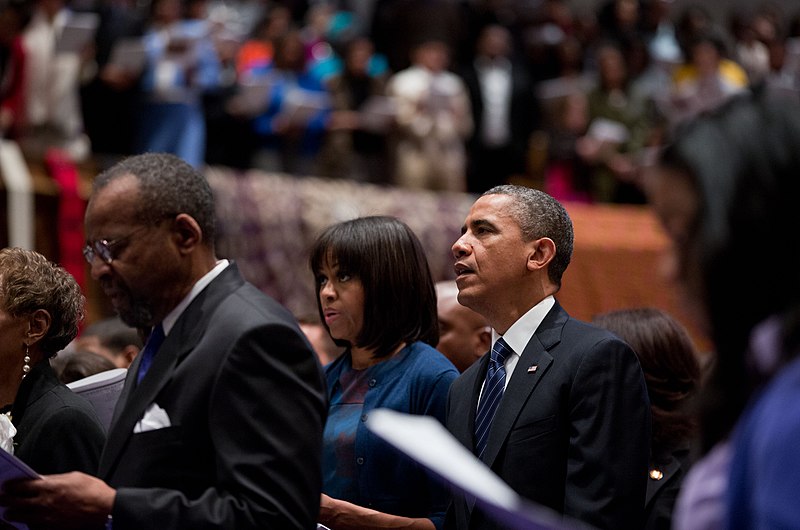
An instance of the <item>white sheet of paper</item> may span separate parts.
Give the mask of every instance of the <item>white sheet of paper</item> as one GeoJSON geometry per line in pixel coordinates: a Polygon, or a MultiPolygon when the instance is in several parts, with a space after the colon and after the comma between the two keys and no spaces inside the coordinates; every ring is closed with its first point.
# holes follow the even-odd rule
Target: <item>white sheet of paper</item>
{"type": "Polygon", "coordinates": [[[525,500],[460,443],[433,417],[406,414],[387,409],[378,409],[371,413],[366,423],[370,430],[441,478],[454,489],[468,496],[474,497],[485,513],[499,521],[510,530],[555,530],[571,528],[587,528],[579,523],[565,520],[561,515],[549,509],[525,500]]]}
{"type": "Polygon", "coordinates": [[[72,13],[63,28],[56,42],[56,50],[61,53],[79,53],[93,40],[100,20],[99,16],[95,13],[72,13]]]}
{"type": "Polygon", "coordinates": [[[629,140],[630,134],[627,127],[622,123],[612,120],[604,118],[596,118],[590,125],[586,135],[601,141],[605,141],[617,144],[621,144],[629,140]]]}
{"type": "Polygon", "coordinates": [[[142,72],[145,66],[147,58],[146,51],[143,39],[139,38],[123,38],[116,42],[113,47],[110,56],[109,63],[121,69],[134,74],[138,74],[142,72]]]}

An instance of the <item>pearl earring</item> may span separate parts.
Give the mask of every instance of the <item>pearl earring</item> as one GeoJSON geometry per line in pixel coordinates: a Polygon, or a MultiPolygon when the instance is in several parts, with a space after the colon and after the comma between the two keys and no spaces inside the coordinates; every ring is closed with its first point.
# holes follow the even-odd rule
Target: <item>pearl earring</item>
{"type": "Polygon", "coordinates": [[[30,365],[31,359],[29,355],[29,345],[25,343],[25,354],[23,359],[24,363],[23,368],[23,374],[22,378],[24,379],[25,377],[31,369],[30,365]]]}

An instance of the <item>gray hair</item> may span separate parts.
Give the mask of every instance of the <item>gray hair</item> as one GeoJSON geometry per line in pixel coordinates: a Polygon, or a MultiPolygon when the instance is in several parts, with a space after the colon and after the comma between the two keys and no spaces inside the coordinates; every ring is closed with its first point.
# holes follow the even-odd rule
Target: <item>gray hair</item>
{"type": "Polygon", "coordinates": [[[551,239],[555,243],[556,253],[548,268],[548,274],[551,281],[560,288],[563,274],[570,262],[573,250],[574,238],[573,226],[570,218],[563,205],[554,198],[546,193],[539,190],[517,185],[499,185],[488,190],[481,195],[507,195],[513,198],[509,212],[519,225],[524,241],[530,241],[544,237],[551,239]]]}
{"type": "Polygon", "coordinates": [[[154,223],[169,216],[186,213],[196,220],[202,231],[205,243],[212,248],[215,235],[215,221],[213,196],[206,178],[198,171],[179,157],[164,153],[147,153],[127,158],[97,176],[92,187],[95,193],[117,178],[132,174],[140,183],[140,205],[138,209],[138,220],[144,223],[154,223]]]}

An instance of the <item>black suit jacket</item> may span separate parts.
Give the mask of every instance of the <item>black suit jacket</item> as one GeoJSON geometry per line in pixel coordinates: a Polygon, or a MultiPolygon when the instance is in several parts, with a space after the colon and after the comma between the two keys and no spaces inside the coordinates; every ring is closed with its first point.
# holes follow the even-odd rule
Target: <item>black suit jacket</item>
{"type": "Polygon", "coordinates": [[[105,430],[89,402],[74,393],[58,380],[48,361],[43,361],[34,367],[22,382],[10,412],[18,434],[14,437],[15,455],[40,474],[52,474],[79,471],[95,475],[105,439],[105,430]]]}
{"type": "Polygon", "coordinates": [[[235,264],[231,264],[191,302],[169,333],[140,385],[135,383],[139,360],[134,361],[116,408],[98,475],[118,490],[113,512],[115,530],[151,528],[168,529],[270,529],[315,528],[321,489],[321,439],[327,408],[321,369],[309,345],[289,311],[242,279],[235,264]],[[135,426],[152,404],[157,404],[169,416],[169,427],[134,433],[135,426]]]}
{"type": "Polygon", "coordinates": [[[685,443],[671,452],[668,456],[660,461],[657,468],[662,473],[661,478],[654,478],[650,475],[647,482],[647,491],[645,507],[645,530],[670,530],[672,526],[672,514],[684,478],[691,464],[691,453],[689,444],[685,443]]]}
{"type": "MultiPolygon", "coordinates": [[[[640,528],[643,522],[650,433],[649,405],[644,379],[638,362],[631,348],[610,333],[573,319],[556,303],[528,343],[506,388],[491,428],[483,461],[521,496],[594,526],[616,530],[640,528]]],[[[449,393],[447,425],[452,434],[469,449],[474,451],[474,424],[479,392],[486,373],[489,355],[485,355],[454,382],[449,393]]],[[[448,513],[446,527],[462,529],[501,528],[481,513],[470,500],[456,495],[448,513]]]]}

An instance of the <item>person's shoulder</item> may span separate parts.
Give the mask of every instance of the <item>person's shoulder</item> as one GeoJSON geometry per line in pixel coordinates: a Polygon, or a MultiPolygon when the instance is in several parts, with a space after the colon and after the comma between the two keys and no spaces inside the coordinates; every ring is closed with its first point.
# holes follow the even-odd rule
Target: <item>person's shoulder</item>
{"type": "Polygon", "coordinates": [[[65,431],[90,428],[103,431],[102,425],[92,405],[83,397],[75,393],[63,384],[53,387],[42,402],[43,406],[42,413],[46,422],[48,430],[65,431]]]}
{"type": "Polygon", "coordinates": [[[433,377],[437,378],[441,376],[454,379],[460,374],[450,360],[446,358],[443,354],[428,344],[419,341],[413,343],[408,346],[409,349],[407,359],[409,366],[408,368],[415,371],[419,376],[426,377],[433,377]]]}
{"type": "Polygon", "coordinates": [[[626,363],[639,364],[636,356],[630,346],[620,338],[609,331],[583,321],[569,317],[565,323],[561,335],[560,352],[568,352],[561,358],[570,358],[581,364],[591,359],[595,359],[601,363],[611,357],[616,358],[626,363]]]}
{"type": "Polygon", "coordinates": [[[611,332],[587,322],[571,317],[569,317],[565,323],[564,328],[564,334],[585,341],[601,344],[606,343],[613,344],[620,343],[625,344],[620,338],[611,332]]]}
{"type": "Polygon", "coordinates": [[[236,314],[241,313],[256,321],[267,321],[273,323],[289,323],[294,324],[296,320],[288,309],[273,298],[250,283],[245,281],[229,293],[228,300],[231,304],[219,306],[226,313],[237,308],[236,314]]]}
{"type": "Polygon", "coordinates": [[[743,419],[743,429],[763,434],[763,440],[778,444],[783,443],[779,440],[785,440],[788,433],[800,431],[800,357],[788,364],[777,374],[773,378],[756,398],[743,419]]]}

